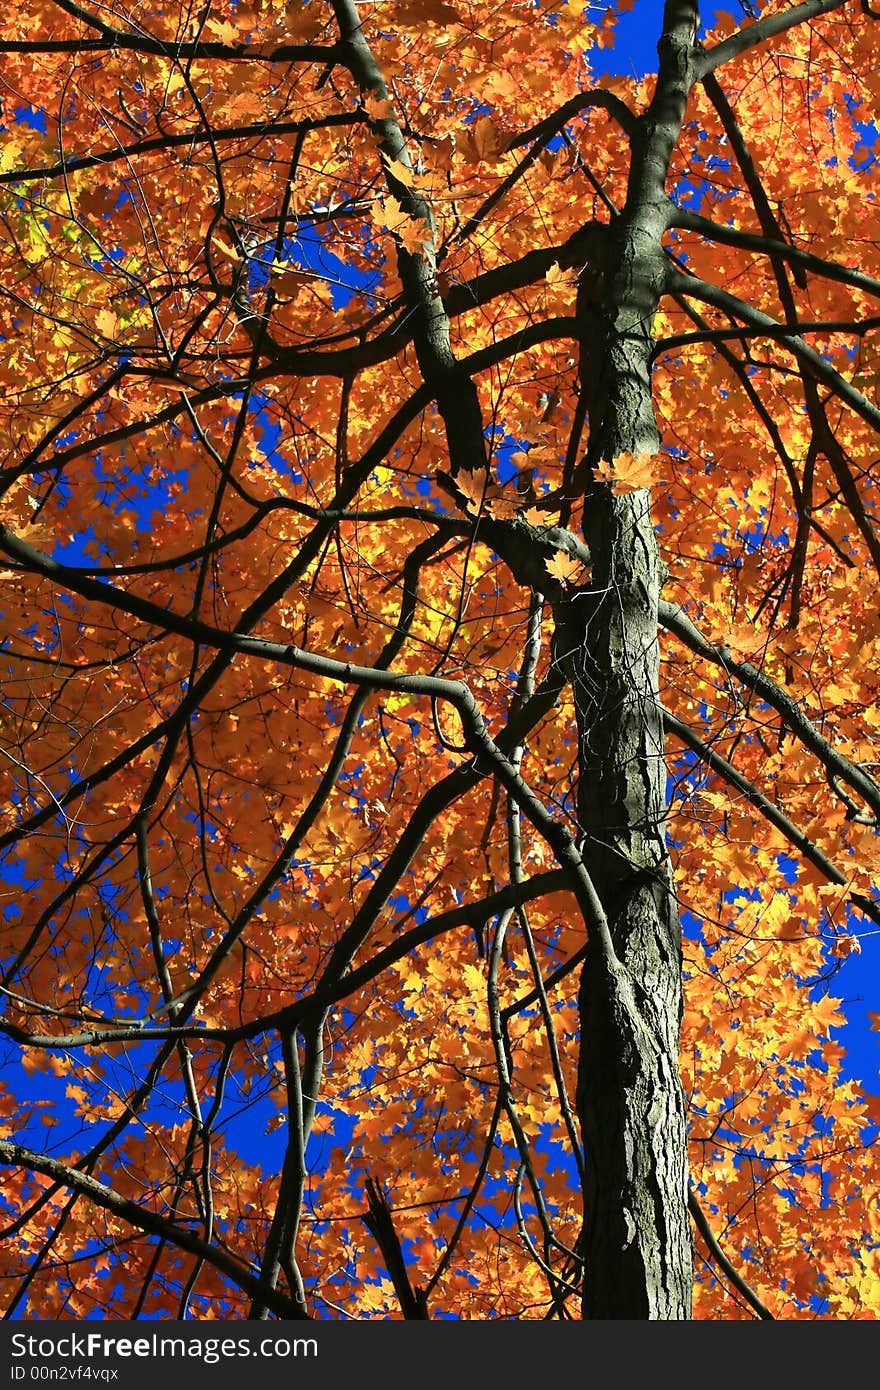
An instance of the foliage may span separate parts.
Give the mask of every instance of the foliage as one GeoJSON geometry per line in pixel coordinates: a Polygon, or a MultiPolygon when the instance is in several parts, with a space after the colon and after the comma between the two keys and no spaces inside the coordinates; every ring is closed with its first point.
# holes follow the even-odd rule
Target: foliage
{"type": "MultiPolygon", "coordinates": [[[[880,631],[877,610],[878,167],[863,124],[880,101],[877,18],[866,4],[757,4],[702,36],[686,60],[700,69],[670,155],[662,298],[653,320],[652,398],[663,446],[588,453],[598,373],[587,329],[614,273],[601,248],[626,201],[657,79],[593,78],[590,55],[613,40],[615,14],[590,5],[417,0],[361,5],[319,2],[82,8],[72,0],[30,0],[5,14],[0,303],[4,880],[3,1305],[15,1317],[438,1316],[485,1319],[579,1316],[583,1220],[578,981],[588,930],[572,867],[581,846],[577,688],[559,677],[560,606],[592,591],[581,525],[600,494],[651,509],[667,577],[658,614],[669,797],[665,826],[684,929],[685,1010],[680,1054],[695,1221],[695,1316],[877,1317],[880,1305],[874,1099],[846,1075],[831,967],[877,928],[880,631]],[[487,454],[462,466],[462,437],[476,405],[487,454]]],[[[664,16],[667,73],[683,0],[664,16]]]]}

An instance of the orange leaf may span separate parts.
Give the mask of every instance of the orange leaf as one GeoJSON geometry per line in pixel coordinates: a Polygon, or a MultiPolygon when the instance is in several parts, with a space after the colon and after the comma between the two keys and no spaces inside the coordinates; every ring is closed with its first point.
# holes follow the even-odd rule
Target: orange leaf
{"type": "Polygon", "coordinates": [[[472,163],[495,163],[507,149],[508,139],[500,133],[492,119],[486,114],[477,119],[474,123],[458,133],[457,147],[466,160],[472,163]]]}
{"type": "Polygon", "coordinates": [[[611,483],[613,493],[621,494],[651,487],[662,480],[660,470],[665,461],[661,453],[636,455],[625,450],[611,462],[602,459],[594,470],[597,481],[611,483]]]}
{"type": "Polygon", "coordinates": [[[392,160],[383,154],[383,162],[388,173],[399,183],[410,188],[414,182],[413,169],[399,160],[392,160]]]}
{"type": "Polygon", "coordinates": [[[393,103],[387,98],[380,98],[374,92],[370,91],[363,95],[362,104],[369,118],[374,121],[386,120],[393,112],[393,103]]]}
{"type": "Polygon", "coordinates": [[[413,217],[405,211],[394,195],[389,193],[384,199],[378,201],[373,210],[373,220],[381,227],[399,237],[406,249],[414,254],[431,242],[432,236],[431,230],[423,219],[413,217]]]}
{"type": "Polygon", "coordinates": [[[550,561],[545,562],[545,568],[552,578],[564,583],[572,584],[581,581],[585,572],[584,567],[580,561],[573,556],[562,550],[557,550],[550,561]]]}
{"type": "Polygon", "coordinates": [[[461,472],[456,479],[456,483],[458,490],[464,497],[468,511],[478,512],[482,509],[487,491],[487,470],[483,468],[470,472],[461,472]]]}

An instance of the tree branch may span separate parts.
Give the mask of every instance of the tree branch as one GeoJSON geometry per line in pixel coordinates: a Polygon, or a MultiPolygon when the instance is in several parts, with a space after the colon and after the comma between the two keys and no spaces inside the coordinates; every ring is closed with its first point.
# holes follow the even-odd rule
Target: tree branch
{"type": "Polygon", "coordinates": [[[830,280],[857,288],[872,296],[880,298],[880,280],[854,268],[842,266],[773,237],[726,226],[704,216],[676,207],[669,220],[669,227],[694,231],[710,240],[769,256],[777,256],[793,266],[830,280]]]}
{"type": "Polygon", "coordinates": [[[770,678],[749,663],[736,659],[728,647],[711,642],[702,636],[691,620],[679,606],[660,601],[658,612],[659,621],[668,631],[672,632],[691,650],[734,676],[774,708],[794,735],[814,754],[823,765],[848,784],[867,802],[876,815],[880,816],[880,786],[860,768],[842,755],[819,731],[790,696],[770,678]]]}
{"type": "Polygon", "coordinates": [[[845,8],[849,0],[804,0],[804,2],[760,19],[709,49],[704,49],[695,60],[698,79],[760,44],[814,18],[845,8]]]}
{"type": "Polygon", "coordinates": [[[138,35],[118,29],[71,0],[54,0],[60,9],[99,34],[97,41],[82,38],[47,42],[23,40],[0,42],[0,52],[74,52],[104,50],[134,51],[182,61],[202,59],[241,60],[272,62],[319,62],[323,64],[334,64],[338,57],[338,45],[286,44],[264,50],[246,43],[232,45],[217,41],[182,42],[176,39],[159,39],[146,35],[138,35]]]}
{"type": "MultiPolygon", "coordinates": [[[[876,431],[880,432],[880,410],[833,368],[822,355],[809,346],[795,331],[781,338],[785,346],[802,364],[813,377],[825,384],[860,417],[876,431]]],[[[785,328],[779,322],[735,296],[713,285],[669,267],[667,271],[667,287],[670,292],[701,300],[756,328],[769,329],[768,337],[785,333],[785,328]]]]}
{"type": "Polygon", "coordinates": [[[246,1293],[264,1300],[280,1318],[301,1318],[304,1314],[294,1301],[266,1286],[235,1258],[222,1248],[209,1244],[185,1228],[121,1196],[101,1182],[75,1166],[6,1141],[0,1141],[0,1165],[21,1168],[44,1175],[147,1234],[156,1236],[179,1248],[202,1258],[246,1293]]]}
{"type": "Polygon", "coordinates": [[[426,1290],[414,1288],[410,1281],[400,1241],[394,1226],[391,1208],[381,1187],[373,1178],[368,1176],[365,1185],[368,1206],[366,1212],[361,1218],[375,1239],[383,1258],[405,1319],[410,1320],[425,1320],[429,1318],[426,1290]]]}
{"type": "Polygon", "coordinates": [[[693,1188],[689,1187],[688,1205],[695,1224],[706,1244],[712,1258],[730,1282],[762,1320],[774,1320],[774,1316],[743,1277],[739,1274],[724,1253],[713,1233],[693,1188]]]}

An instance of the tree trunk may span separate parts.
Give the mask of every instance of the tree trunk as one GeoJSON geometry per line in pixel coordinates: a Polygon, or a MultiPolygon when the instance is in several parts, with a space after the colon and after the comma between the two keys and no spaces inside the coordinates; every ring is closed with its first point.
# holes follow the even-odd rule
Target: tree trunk
{"type": "Polygon", "coordinates": [[[590,588],[570,601],[561,639],[565,644],[579,728],[579,817],[583,859],[605,908],[619,968],[591,944],[580,983],[581,1044],[578,1107],[586,1158],[583,1315],[587,1318],[683,1319],[691,1312],[692,1252],[687,1203],[686,1123],[678,1060],[682,997],[680,926],[665,841],[666,770],[658,686],[657,607],[663,573],[646,490],[619,495],[591,476],[596,463],[627,453],[657,453],[659,438],[650,397],[651,326],[667,274],[661,239],[667,225],[666,172],[680,128],[690,80],[695,7],[687,0],[670,0],[666,7],[657,92],[635,138],[627,204],[609,229],[607,247],[579,304],[582,343],[581,372],[589,416],[584,534],[594,562],[590,588]]]}
{"type": "Polygon", "coordinates": [[[665,769],[658,692],[657,604],[661,568],[645,493],[591,499],[588,538],[594,550],[594,591],[589,595],[573,678],[579,730],[579,819],[584,838],[581,854],[604,906],[621,972],[610,971],[603,953],[591,944],[580,984],[581,1049],[578,1106],[586,1156],[584,1317],[674,1319],[690,1316],[692,1265],[687,1196],[685,1108],[678,1073],[678,1049],[682,1002],[680,927],[665,845],[665,769]]]}

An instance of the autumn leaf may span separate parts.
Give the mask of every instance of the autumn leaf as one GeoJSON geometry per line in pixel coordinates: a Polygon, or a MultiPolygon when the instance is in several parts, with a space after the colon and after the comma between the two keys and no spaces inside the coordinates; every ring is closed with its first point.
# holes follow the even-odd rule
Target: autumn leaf
{"type": "Polygon", "coordinates": [[[242,255],[226,241],[222,237],[215,235],[211,244],[212,250],[220,254],[223,258],[236,264],[240,264],[242,260],[242,255]]]}
{"type": "Polygon", "coordinates": [[[408,187],[412,186],[414,182],[414,174],[412,168],[404,164],[401,160],[397,159],[393,160],[383,155],[383,162],[389,175],[398,182],[408,187]]]}
{"type": "Polygon", "coordinates": [[[662,481],[661,469],[666,465],[664,455],[645,453],[637,455],[625,451],[610,461],[602,459],[594,468],[594,475],[597,481],[611,484],[612,490],[615,494],[624,494],[629,492],[652,487],[662,481]]]}
{"type": "Polygon", "coordinates": [[[362,104],[369,118],[374,121],[380,121],[388,119],[393,114],[393,104],[390,99],[378,97],[374,92],[368,91],[362,95],[362,104]]]}
{"type": "Polygon", "coordinates": [[[577,286],[578,280],[578,271],[571,267],[563,269],[557,261],[553,261],[545,273],[545,283],[550,287],[555,289],[560,287],[573,288],[577,286]]]}
{"type": "Polygon", "coordinates": [[[735,653],[748,659],[756,656],[767,648],[767,634],[758,626],[747,623],[739,623],[729,628],[724,635],[723,643],[735,653]]]}
{"type": "Polygon", "coordinates": [[[840,1011],[840,1000],[826,994],[813,1005],[813,1012],[817,1025],[823,1032],[833,1026],[840,1026],[846,1022],[844,1016],[840,1011]]]}
{"type": "Polygon", "coordinates": [[[476,513],[480,511],[484,503],[488,486],[487,470],[483,468],[472,471],[462,471],[455,480],[456,488],[464,500],[468,511],[476,513]]]}
{"type": "Polygon", "coordinates": [[[314,281],[314,274],[283,263],[274,263],[270,271],[272,288],[278,296],[284,299],[292,299],[296,297],[300,290],[314,281]]]}
{"type": "Polygon", "coordinates": [[[226,44],[232,45],[241,42],[242,38],[239,28],[235,25],[227,21],[223,21],[212,17],[209,21],[209,31],[211,36],[226,44]]]}
{"type": "Polygon", "coordinates": [[[857,954],[861,954],[862,948],[859,937],[844,934],[834,939],[829,948],[829,954],[837,958],[845,959],[857,954]]]}
{"type": "Polygon", "coordinates": [[[117,315],[110,309],[99,310],[95,317],[95,327],[100,335],[108,339],[112,339],[116,333],[119,321],[117,315]]]}
{"type": "Polygon", "coordinates": [[[431,229],[423,219],[414,217],[407,213],[393,194],[387,194],[384,199],[378,200],[373,210],[373,218],[377,225],[398,237],[407,250],[414,254],[421,252],[432,240],[431,229]]]}
{"type": "Polygon", "coordinates": [[[488,498],[486,504],[486,511],[494,518],[500,520],[509,520],[520,513],[521,507],[519,499],[514,495],[503,490],[496,490],[497,494],[488,498]]]}
{"type": "Polygon", "coordinates": [[[458,130],[456,140],[456,147],[464,159],[476,164],[485,162],[493,165],[502,157],[507,147],[507,137],[503,135],[489,116],[480,116],[471,125],[458,130]]]}
{"type": "Polygon", "coordinates": [[[462,972],[462,981],[467,989],[479,995],[485,993],[486,983],[483,973],[479,968],[472,964],[466,964],[462,972]]]}
{"type": "Polygon", "coordinates": [[[558,262],[553,262],[548,268],[545,274],[545,291],[548,304],[558,311],[562,311],[574,305],[578,284],[578,270],[574,267],[563,269],[558,262]]]}
{"type": "Polygon", "coordinates": [[[583,564],[573,556],[562,550],[557,550],[549,561],[545,561],[545,568],[550,576],[561,583],[573,585],[583,582],[585,572],[583,564]]]}

